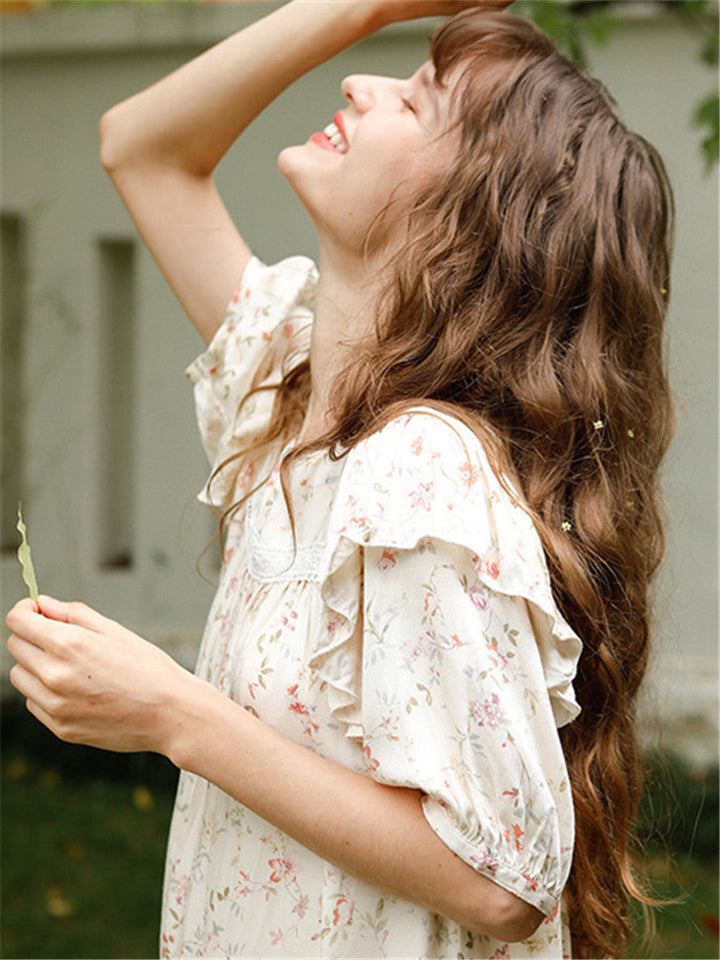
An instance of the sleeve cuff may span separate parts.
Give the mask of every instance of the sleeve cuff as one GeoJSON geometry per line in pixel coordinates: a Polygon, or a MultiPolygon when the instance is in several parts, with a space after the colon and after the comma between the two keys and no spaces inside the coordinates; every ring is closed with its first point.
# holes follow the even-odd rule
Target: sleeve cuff
{"type": "Polygon", "coordinates": [[[485,876],[506,890],[540,910],[544,915],[549,916],[557,905],[559,898],[552,895],[536,880],[499,861],[489,853],[471,842],[461,834],[441,803],[427,794],[422,797],[422,809],[427,822],[440,839],[458,856],[481,875],[485,876]]]}

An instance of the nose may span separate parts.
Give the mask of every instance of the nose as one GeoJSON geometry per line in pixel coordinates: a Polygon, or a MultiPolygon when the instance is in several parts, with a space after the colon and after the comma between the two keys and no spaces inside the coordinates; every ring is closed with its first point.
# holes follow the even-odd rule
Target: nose
{"type": "Polygon", "coordinates": [[[342,81],[341,90],[344,97],[361,113],[367,112],[377,102],[382,78],[370,75],[361,75],[357,74],[348,76],[342,81]]]}

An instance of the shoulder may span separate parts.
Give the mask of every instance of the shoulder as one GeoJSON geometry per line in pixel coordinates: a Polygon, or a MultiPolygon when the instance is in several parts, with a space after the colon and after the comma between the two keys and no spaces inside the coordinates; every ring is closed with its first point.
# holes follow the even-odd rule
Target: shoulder
{"type": "Polygon", "coordinates": [[[259,307],[273,308],[280,311],[295,304],[312,307],[314,300],[318,274],[316,266],[311,259],[300,255],[286,258],[269,266],[253,255],[248,263],[228,307],[229,315],[245,312],[248,308],[259,307]]]}
{"type": "Polygon", "coordinates": [[[418,406],[400,414],[357,445],[348,453],[350,473],[371,473],[376,484],[386,478],[396,489],[399,484],[405,486],[414,478],[423,479],[426,485],[439,485],[446,495],[454,490],[456,499],[473,500],[478,495],[485,497],[492,493],[516,499],[515,495],[509,493],[509,484],[496,473],[490,463],[484,443],[476,433],[459,418],[431,407],[418,406]]]}
{"type": "Polygon", "coordinates": [[[336,516],[345,534],[354,527],[364,543],[371,543],[378,537],[399,547],[411,547],[423,536],[439,536],[477,549],[496,540],[501,527],[506,534],[512,530],[513,539],[534,535],[534,526],[508,483],[497,475],[491,466],[481,439],[460,419],[428,407],[418,407],[403,413],[360,442],[347,453],[336,495],[336,516]]]}

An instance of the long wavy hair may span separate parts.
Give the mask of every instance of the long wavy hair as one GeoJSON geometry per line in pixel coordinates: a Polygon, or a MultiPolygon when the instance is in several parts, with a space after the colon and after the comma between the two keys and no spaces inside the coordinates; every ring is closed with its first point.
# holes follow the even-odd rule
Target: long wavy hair
{"type": "MultiPolygon", "coordinates": [[[[575,957],[622,957],[629,934],[629,902],[652,903],[642,884],[633,828],[643,783],[635,729],[636,694],[646,669],[650,632],[649,585],[664,550],[657,472],[671,435],[672,413],[663,346],[670,277],[672,195],[662,161],[653,147],[619,120],[614,102],[602,85],[560,54],[546,35],[528,21],[504,14],[465,11],[442,24],[431,38],[430,52],[439,85],[452,77],[451,96],[459,153],[453,166],[423,191],[409,214],[401,251],[393,250],[393,274],[378,301],[374,333],[334,385],[335,426],[316,441],[292,448],[281,466],[284,490],[291,463],[310,450],[326,448],[335,459],[401,412],[420,403],[457,415],[481,437],[498,472],[507,474],[521,492],[544,545],[556,602],[585,645],[574,685],[582,714],[560,730],[577,815],[574,857],[566,892],[575,957]]],[[[312,389],[308,359],[285,373],[275,390],[273,422],[253,447],[269,446],[298,434],[312,389]]]]}

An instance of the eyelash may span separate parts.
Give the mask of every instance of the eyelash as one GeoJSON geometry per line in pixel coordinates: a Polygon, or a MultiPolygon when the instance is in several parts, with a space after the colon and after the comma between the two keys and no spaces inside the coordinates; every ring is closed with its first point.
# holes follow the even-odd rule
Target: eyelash
{"type": "Polygon", "coordinates": [[[413,113],[415,114],[417,112],[415,108],[412,103],[410,103],[407,99],[403,98],[402,98],[402,104],[413,113]]]}

